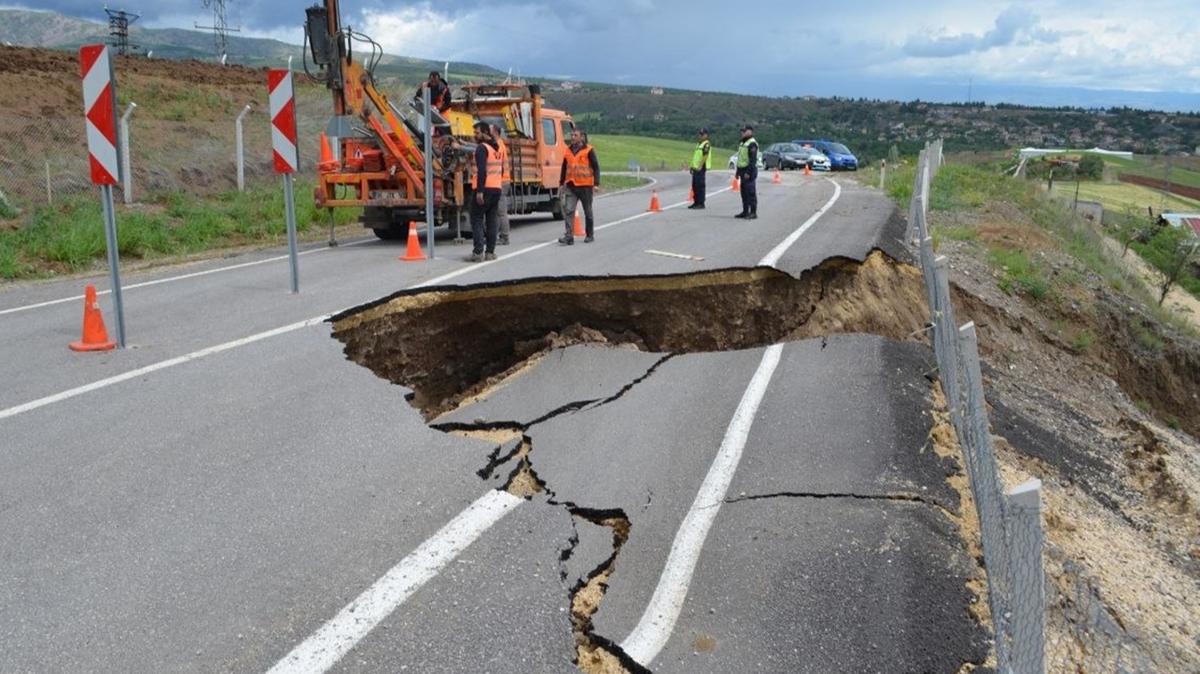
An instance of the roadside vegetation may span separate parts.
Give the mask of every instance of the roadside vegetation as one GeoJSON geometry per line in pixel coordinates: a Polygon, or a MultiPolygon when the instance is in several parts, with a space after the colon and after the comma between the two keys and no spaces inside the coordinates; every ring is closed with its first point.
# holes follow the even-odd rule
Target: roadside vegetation
{"type": "MultiPolygon", "coordinates": [[[[250,188],[245,194],[234,191],[210,196],[199,196],[181,192],[166,193],[145,204],[128,207],[118,206],[117,219],[119,252],[124,260],[149,260],[171,258],[222,248],[255,244],[269,245],[283,242],[286,231],[282,191],[276,186],[250,188]]],[[[34,278],[86,270],[105,258],[106,252],[102,216],[98,198],[93,195],[79,195],[53,204],[35,208],[21,227],[0,229],[0,279],[34,278]]],[[[298,183],[296,191],[297,229],[302,233],[315,229],[323,235],[329,223],[328,214],[302,195],[311,193],[312,184],[298,183]]],[[[356,209],[334,209],[336,225],[345,225],[358,219],[356,209]]]]}
{"type": "MultiPolygon", "coordinates": [[[[603,171],[629,171],[629,162],[634,161],[641,166],[643,171],[681,170],[686,168],[691,159],[696,143],[692,141],[674,140],[625,135],[589,134],[589,141],[595,148],[603,171]]],[[[719,148],[714,144],[712,151],[713,169],[726,168],[729,157],[733,154],[733,150],[719,148]]]]}

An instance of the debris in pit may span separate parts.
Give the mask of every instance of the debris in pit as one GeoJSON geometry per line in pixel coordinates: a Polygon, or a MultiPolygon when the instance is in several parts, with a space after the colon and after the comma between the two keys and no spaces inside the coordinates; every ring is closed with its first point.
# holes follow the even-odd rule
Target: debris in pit
{"type": "Polygon", "coordinates": [[[664,353],[686,353],[745,349],[836,332],[869,332],[897,339],[910,338],[927,323],[921,272],[876,250],[864,262],[834,257],[796,277],[768,267],[715,270],[682,274],[591,278],[537,278],[466,286],[404,291],[332,317],[334,336],[344,343],[347,356],[384,379],[412,388],[412,402],[428,419],[455,406],[463,399],[522,371],[524,361],[546,349],[578,343],[599,343],[664,353]]]}

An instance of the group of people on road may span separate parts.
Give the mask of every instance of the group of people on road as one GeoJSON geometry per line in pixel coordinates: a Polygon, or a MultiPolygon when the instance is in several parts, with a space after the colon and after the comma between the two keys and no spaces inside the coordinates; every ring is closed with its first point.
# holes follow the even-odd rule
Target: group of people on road
{"type": "MultiPolygon", "coordinates": [[[[473,189],[475,197],[471,205],[473,252],[468,259],[475,262],[495,260],[495,245],[509,245],[508,193],[511,182],[508,150],[498,126],[479,121],[474,124],[475,143],[473,189]]],[[[571,142],[565,151],[560,171],[560,194],[565,234],[557,240],[561,245],[574,245],[574,221],[577,208],[583,208],[585,223],[585,244],[596,240],[593,205],[595,191],[600,185],[600,166],[595,150],[587,141],[586,134],[577,126],[571,133],[571,142]]],[[[734,218],[753,220],[757,218],[758,143],[751,125],[742,127],[735,167],[743,209],[734,218]]],[[[689,166],[692,180],[693,203],[688,209],[701,210],[706,208],[706,176],[712,165],[712,150],[708,129],[703,128],[698,131],[698,143],[689,166]]]]}
{"type": "MultiPolygon", "coordinates": [[[[745,125],[741,130],[741,135],[735,167],[742,203],[742,211],[733,217],[741,219],[757,219],[757,200],[756,183],[758,172],[758,143],[754,136],[754,131],[752,125],[745,125]]],[[[694,210],[702,210],[706,208],[706,174],[712,167],[712,154],[708,128],[701,128],[698,133],[698,141],[689,168],[692,178],[693,204],[687,208],[694,210]]]]}

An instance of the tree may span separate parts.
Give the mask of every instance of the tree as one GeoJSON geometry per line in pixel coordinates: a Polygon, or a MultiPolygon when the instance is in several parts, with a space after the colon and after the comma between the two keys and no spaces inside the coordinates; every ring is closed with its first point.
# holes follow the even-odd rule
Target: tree
{"type": "Polygon", "coordinates": [[[1166,226],[1149,241],[1144,256],[1161,274],[1159,306],[1161,306],[1170,290],[1186,273],[1190,273],[1189,264],[1200,249],[1200,240],[1189,229],[1166,226]]]}
{"type": "Polygon", "coordinates": [[[1129,207],[1124,214],[1116,217],[1113,228],[1118,240],[1122,245],[1122,258],[1124,258],[1133,242],[1145,240],[1154,224],[1148,224],[1129,207]]]}
{"type": "Polygon", "coordinates": [[[1077,174],[1079,177],[1097,180],[1103,177],[1104,164],[1103,160],[1098,156],[1093,154],[1085,154],[1079,163],[1077,174]]]}

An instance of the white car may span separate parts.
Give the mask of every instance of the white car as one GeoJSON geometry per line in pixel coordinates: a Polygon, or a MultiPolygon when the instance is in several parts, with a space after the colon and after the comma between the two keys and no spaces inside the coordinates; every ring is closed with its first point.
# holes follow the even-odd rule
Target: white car
{"type": "MultiPolygon", "coordinates": [[[[730,157],[728,164],[729,169],[736,170],[738,155],[735,154],[730,157]]],[[[765,170],[765,166],[761,149],[760,150],[757,159],[757,168],[760,170],[765,170]]]]}

